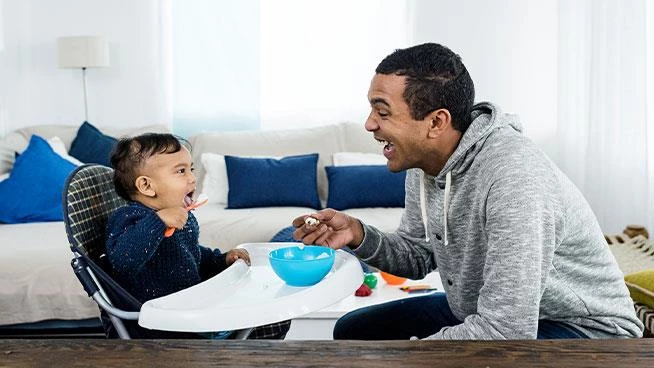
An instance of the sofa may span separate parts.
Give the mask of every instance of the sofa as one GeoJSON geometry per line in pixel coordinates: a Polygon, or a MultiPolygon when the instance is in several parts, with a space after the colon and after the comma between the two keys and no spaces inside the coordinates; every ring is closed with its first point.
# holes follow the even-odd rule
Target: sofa
{"type": "MultiPolygon", "coordinates": [[[[53,163],[44,157],[53,158],[51,152],[43,154],[44,159],[38,159],[38,151],[25,152],[28,146],[38,147],[32,143],[33,136],[42,137],[58,155],[70,161],[69,170],[83,163],[68,154],[75,139],[82,133],[87,133],[85,142],[78,138],[77,149],[82,151],[80,157],[85,158],[93,151],[99,149],[101,141],[109,142],[109,138],[152,131],[169,131],[164,125],[150,125],[135,129],[104,129],[106,136],[87,124],[83,128],[78,125],[43,125],[26,127],[9,133],[0,139],[0,183],[17,174],[17,168],[13,166],[18,160],[17,153],[24,157],[29,154],[29,161],[22,160],[21,172],[33,171],[36,176],[26,178],[26,186],[44,189],[34,195],[20,194],[32,198],[20,198],[19,206],[7,210],[7,203],[20,195],[6,192],[6,185],[1,185],[3,190],[0,199],[5,207],[0,209],[5,222],[8,215],[15,215],[14,223],[0,223],[0,237],[2,245],[0,249],[0,325],[4,326],[54,320],[61,321],[94,318],[99,315],[98,308],[82,289],[70,266],[72,257],[60,211],[61,195],[62,182],[56,184],[47,179],[39,179],[38,173],[54,174],[47,168],[53,163]],[[94,147],[85,147],[84,142],[92,143],[94,147]],[[34,208],[37,202],[41,208],[34,208]]],[[[57,181],[61,181],[66,172],[59,172],[57,181]]],[[[61,159],[57,164],[61,166],[61,159]]]]}
{"type": "MultiPolygon", "coordinates": [[[[383,189],[388,172],[382,172],[381,148],[361,124],[343,123],[306,129],[212,133],[199,134],[188,139],[192,147],[198,190],[209,194],[209,203],[194,211],[200,225],[200,240],[203,245],[225,251],[243,243],[268,241],[279,231],[289,226],[296,216],[315,211],[330,202],[327,167],[343,166],[343,170],[332,170],[332,188],[339,179],[343,186],[332,191],[342,193],[340,202],[330,201],[353,215],[384,230],[392,231],[398,226],[402,212],[403,184],[398,188],[398,177],[391,178],[395,182],[392,195],[383,189]],[[227,169],[246,169],[237,188],[227,177],[227,169]],[[272,182],[258,188],[252,184],[258,179],[265,180],[273,178],[272,182]],[[261,196],[268,188],[273,188],[274,192],[261,196]],[[255,170],[248,172],[248,165],[254,165],[255,170]],[[255,192],[239,191],[243,187],[255,192]],[[264,199],[260,206],[255,202],[264,199]],[[274,202],[281,197],[282,203],[274,202]]],[[[66,321],[94,319],[99,315],[98,308],[82,289],[70,266],[72,256],[62,220],[53,220],[58,214],[50,210],[46,221],[30,220],[29,216],[20,218],[21,223],[0,223],[0,326],[20,326],[41,321],[55,321],[57,326],[67,326],[66,321]]],[[[34,157],[25,149],[32,146],[33,136],[43,137],[54,151],[73,165],[93,161],[91,153],[115,137],[137,134],[148,131],[168,131],[167,127],[158,124],[134,129],[96,128],[85,122],[82,126],[64,125],[31,126],[11,132],[0,140],[0,183],[16,173],[16,154],[34,157]],[[83,129],[100,143],[79,147],[74,145],[79,138],[83,129]],[[70,155],[75,147],[80,161],[70,155]]],[[[46,179],[36,179],[32,185],[44,188],[56,188],[46,179]]],[[[33,170],[43,170],[44,164],[33,164],[33,170]]],[[[33,199],[27,198],[24,203],[31,203],[33,199]]]]}
{"type": "MultiPolygon", "coordinates": [[[[393,179],[391,174],[379,171],[367,172],[368,180],[358,184],[364,188],[349,185],[355,181],[354,176],[366,169],[365,165],[374,166],[376,170],[386,163],[381,153],[382,147],[373,138],[371,133],[365,131],[362,124],[342,123],[305,129],[236,132],[199,134],[190,138],[199,190],[209,196],[209,203],[194,211],[201,227],[200,236],[201,243],[226,251],[239,244],[250,242],[267,242],[281,229],[289,226],[296,216],[314,212],[319,208],[330,207],[339,209],[385,231],[394,231],[399,224],[404,202],[403,176],[398,177],[402,182],[399,189],[396,182],[392,190],[384,191],[385,183],[393,179]],[[310,185],[298,186],[293,196],[284,206],[274,205],[259,207],[256,202],[229,209],[228,197],[246,196],[253,197],[253,192],[234,193],[248,184],[231,189],[226,181],[224,156],[251,157],[253,162],[266,157],[278,158],[318,153],[316,173],[310,175],[316,179],[319,204],[311,208],[312,200],[308,199],[302,203],[291,203],[295,197],[309,197],[303,189],[309,189],[310,185]],[[333,165],[342,166],[351,172],[333,172],[333,165]],[[335,183],[343,183],[337,188],[332,188],[332,199],[329,190],[335,183]],[[328,180],[327,167],[331,170],[332,181],[328,180]],[[334,197],[337,189],[343,200],[334,197]],[[361,198],[368,196],[357,203],[355,197],[361,198]]],[[[262,171],[267,170],[267,175],[276,168],[264,167],[251,173],[251,180],[261,180],[262,171]]],[[[286,183],[290,187],[299,179],[294,178],[286,183]]],[[[266,188],[252,188],[260,191],[266,188]]]]}

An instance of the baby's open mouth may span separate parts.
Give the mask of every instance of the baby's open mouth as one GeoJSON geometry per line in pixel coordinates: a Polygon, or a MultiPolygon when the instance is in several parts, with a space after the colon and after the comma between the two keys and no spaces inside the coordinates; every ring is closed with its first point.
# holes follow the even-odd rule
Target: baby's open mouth
{"type": "Polygon", "coordinates": [[[184,205],[188,207],[189,206],[194,202],[194,197],[193,199],[194,191],[192,191],[187,194],[184,199],[184,205]]]}

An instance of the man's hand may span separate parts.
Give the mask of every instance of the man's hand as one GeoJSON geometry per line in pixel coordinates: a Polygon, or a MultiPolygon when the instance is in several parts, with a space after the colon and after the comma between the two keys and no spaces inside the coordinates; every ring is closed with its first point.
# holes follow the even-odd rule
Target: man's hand
{"type": "Polygon", "coordinates": [[[244,249],[243,249],[236,248],[231,250],[226,253],[226,262],[227,266],[229,266],[234,263],[237,259],[241,259],[245,261],[245,262],[248,266],[251,265],[250,257],[248,252],[244,249]]]}
{"type": "Polygon", "coordinates": [[[345,246],[349,246],[354,249],[359,246],[363,240],[364,233],[363,227],[358,219],[332,209],[324,209],[314,214],[301,216],[294,219],[292,225],[296,228],[293,233],[293,237],[298,240],[302,240],[303,244],[314,244],[326,246],[335,249],[339,249],[345,246]],[[311,220],[306,221],[308,217],[319,221],[318,222],[311,220]]]}
{"type": "Polygon", "coordinates": [[[188,212],[185,208],[181,207],[175,207],[165,208],[160,210],[156,212],[160,219],[165,223],[167,227],[172,227],[178,229],[182,229],[186,223],[188,218],[188,212]]]}

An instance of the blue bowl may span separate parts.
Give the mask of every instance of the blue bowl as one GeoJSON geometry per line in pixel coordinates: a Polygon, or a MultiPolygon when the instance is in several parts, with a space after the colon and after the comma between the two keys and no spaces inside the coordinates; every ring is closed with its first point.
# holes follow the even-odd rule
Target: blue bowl
{"type": "Polygon", "coordinates": [[[273,250],[269,254],[269,261],[274,272],[287,284],[291,286],[310,286],[315,284],[322,280],[332,268],[335,258],[335,251],[330,248],[319,246],[306,246],[302,249],[297,246],[292,246],[273,250]]]}

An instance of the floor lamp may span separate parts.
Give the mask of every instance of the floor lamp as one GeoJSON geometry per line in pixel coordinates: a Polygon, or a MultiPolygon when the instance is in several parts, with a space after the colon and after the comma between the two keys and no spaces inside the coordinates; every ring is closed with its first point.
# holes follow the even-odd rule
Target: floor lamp
{"type": "Polygon", "coordinates": [[[79,36],[75,37],[61,37],[57,39],[58,68],[82,68],[84,100],[85,121],[88,121],[87,90],[86,69],[92,67],[109,67],[109,53],[107,40],[101,36],[79,36]]]}

